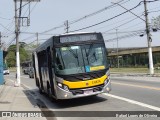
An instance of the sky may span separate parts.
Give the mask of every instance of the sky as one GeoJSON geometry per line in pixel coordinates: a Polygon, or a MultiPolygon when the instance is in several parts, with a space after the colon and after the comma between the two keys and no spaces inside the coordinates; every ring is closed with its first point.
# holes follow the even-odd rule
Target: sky
{"type": "MultiPolygon", "coordinates": [[[[21,26],[21,30],[20,41],[29,44],[36,40],[36,34],[38,31],[39,35],[38,38],[40,43],[44,42],[47,39],[54,35],[66,33],[65,26],[65,21],[68,20],[69,24],[69,31],[73,31],[90,26],[95,25],[92,27],[87,28],[89,29],[84,29],[76,32],[102,32],[107,48],[117,48],[117,38],[118,40],[118,48],[129,47],[147,47],[147,39],[145,33],[145,23],[142,19],[144,19],[145,19],[144,14],[144,4],[139,0],[40,0],[40,2],[32,2],[30,6],[31,11],[30,18],[30,26],[21,26]],[[119,4],[128,9],[136,8],[131,11],[136,15],[141,16],[142,20],[131,13],[129,12],[124,13],[126,10],[118,5],[110,6],[119,1],[121,1],[119,4]],[[55,29],[51,30],[53,31],[45,32],[51,29],[60,26],[60,28],[55,29]],[[140,37],[141,34],[144,34],[144,36],[140,37]],[[137,5],[141,2],[141,3],[138,7],[137,5]],[[79,20],[78,23],[74,21],[79,20]]],[[[4,47],[8,47],[11,44],[15,44],[15,37],[14,33],[15,29],[14,18],[15,13],[14,12],[15,8],[14,7],[14,0],[0,0],[0,30],[2,33],[2,42],[4,43],[4,47]]],[[[147,7],[149,14],[149,23],[151,23],[151,19],[160,16],[160,1],[153,2],[147,3],[147,7]]],[[[160,31],[155,32],[151,31],[152,39],[152,46],[160,46],[160,31]]],[[[25,5],[22,10],[22,17],[28,17],[29,12],[28,9],[29,5],[25,5]]],[[[146,0],[149,1],[155,1],[153,0],[146,0]]],[[[27,3],[23,2],[23,5],[27,3]]],[[[26,22],[24,20],[24,25],[26,22]]],[[[19,2],[17,5],[19,6],[19,2]]]]}

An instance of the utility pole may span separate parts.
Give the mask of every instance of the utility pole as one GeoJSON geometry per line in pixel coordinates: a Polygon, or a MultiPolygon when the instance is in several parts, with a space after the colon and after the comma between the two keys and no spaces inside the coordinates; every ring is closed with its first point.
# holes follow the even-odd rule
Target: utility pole
{"type": "Polygon", "coordinates": [[[149,72],[152,76],[154,73],[153,62],[152,49],[151,45],[152,39],[151,38],[150,29],[148,23],[148,18],[147,5],[146,0],[144,0],[144,4],[145,14],[145,19],[146,23],[145,21],[146,27],[146,32],[147,36],[148,48],[149,62],[149,72]]]}
{"type": "Polygon", "coordinates": [[[2,38],[7,37],[9,36],[2,36],[2,33],[0,31],[0,49],[1,51],[3,46],[2,39],[2,38]]]}
{"type": "Polygon", "coordinates": [[[65,29],[67,34],[69,31],[69,25],[68,20],[66,20],[64,25],[67,27],[65,29]]]}
{"type": "Polygon", "coordinates": [[[1,42],[2,44],[1,38],[2,36],[0,31],[0,85],[4,84],[3,70],[3,52],[1,48],[2,47],[1,44],[2,46],[1,42]]]}
{"type": "MultiPolygon", "coordinates": [[[[16,78],[15,85],[13,86],[19,87],[21,83],[20,82],[20,62],[19,47],[19,37],[20,27],[20,23],[21,19],[25,18],[26,17],[21,17],[21,12],[22,8],[21,10],[22,6],[22,2],[28,2],[30,5],[30,2],[38,2],[41,0],[14,0],[15,8],[15,28],[16,42],[16,69],[17,67],[16,78]],[[18,9],[17,9],[17,2],[20,2],[20,9],[18,9]],[[19,18],[17,13],[18,11],[18,10],[19,10],[19,16],[19,18]]],[[[30,11],[29,14],[30,16],[30,11]]]]}
{"type": "Polygon", "coordinates": [[[2,47],[2,42],[1,37],[2,39],[1,31],[0,34],[0,51],[2,47]]]}
{"type": "Polygon", "coordinates": [[[38,46],[38,38],[39,40],[38,36],[38,32],[36,33],[37,39],[37,48],[38,46]]]}
{"type": "Polygon", "coordinates": [[[116,29],[117,42],[117,66],[119,69],[119,51],[118,48],[119,50],[118,45],[118,29],[116,29]]]}
{"type": "Polygon", "coordinates": [[[14,0],[15,6],[15,27],[16,41],[16,66],[17,70],[16,75],[16,80],[14,86],[19,87],[20,85],[20,64],[19,49],[19,25],[17,11],[17,0],[14,0]]]}
{"type": "Polygon", "coordinates": [[[148,49],[149,63],[149,72],[152,76],[154,73],[153,61],[152,50],[151,43],[152,41],[150,31],[149,25],[148,22],[149,24],[148,19],[147,4],[146,0],[144,0],[144,4],[145,14],[145,20],[143,19],[139,16],[135,14],[121,5],[117,3],[113,3],[113,4],[117,4],[118,5],[126,10],[127,10],[134,15],[140,19],[145,22],[146,26],[147,41],[148,43],[148,49]]]}

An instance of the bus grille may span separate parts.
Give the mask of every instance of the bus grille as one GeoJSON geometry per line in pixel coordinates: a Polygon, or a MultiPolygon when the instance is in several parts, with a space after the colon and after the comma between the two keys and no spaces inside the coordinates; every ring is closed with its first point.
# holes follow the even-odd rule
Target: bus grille
{"type": "MultiPolygon", "coordinates": [[[[88,89],[71,89],[73,90],[70,90],[74,96],[75,95],[84,94],[84,91],[88,89]]],[[[93,89],[93,94],[95,92],[102,91],[102,90],[104,86],[105,85],[99,85],[101,86],[92,87],[94,88],[89,88],[89,89],[93,89]]]]}

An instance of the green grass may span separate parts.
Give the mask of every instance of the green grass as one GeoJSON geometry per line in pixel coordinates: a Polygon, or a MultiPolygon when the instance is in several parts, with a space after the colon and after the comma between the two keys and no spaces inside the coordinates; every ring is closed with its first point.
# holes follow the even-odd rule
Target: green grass
{"type": "MultiPolygon", "coordinates": [[[[149,72],[148,68],[110,68],[111,73],[144,73],[148,74],[149,72]]],[[[11,71],[17,72],[16,71],[16,67],[13,67],[8,69],[11,71]]],[[[160,70],[154,70],[155,74],[160,74],[160,70]]]]}
{"type": "Polygon", "coordinates": [[[16,70],[16,67],[10,67],[9,70],[13,72],[17,71],[16,70]]]}
{"type": "MultiPolygon", "coordinates": [[[[110,68],[111,73],[116,73],[114,72],[119,73],[149,73],[149,69],[147,68],[110,68]]],[[[160,70],[154,70],[156,74],[159,73],[160,75],[160,70]]]]}

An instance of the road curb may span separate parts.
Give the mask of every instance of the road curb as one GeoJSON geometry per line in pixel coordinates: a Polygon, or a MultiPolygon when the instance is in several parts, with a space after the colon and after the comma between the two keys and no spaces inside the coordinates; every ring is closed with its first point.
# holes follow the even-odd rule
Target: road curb
{"type": "Polygon", "coordinates": [[[140,74],[136,73],[111,73],[112,76],[130,76],[143,77],[160,77],[160,75],[154,74],[155,75],[146,74],[142,74],[138,73],[140,74]]]}

